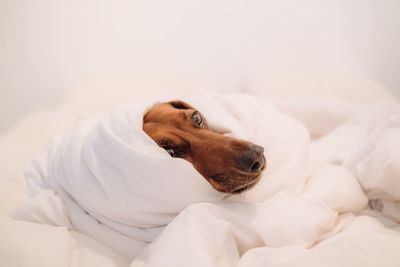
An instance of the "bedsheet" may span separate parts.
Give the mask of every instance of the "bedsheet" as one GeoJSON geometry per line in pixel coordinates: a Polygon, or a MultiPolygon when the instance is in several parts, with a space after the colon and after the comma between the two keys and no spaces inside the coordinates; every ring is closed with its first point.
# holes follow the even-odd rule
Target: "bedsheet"
{"type": "MultiPolygon", "coordinates": [[[[400,236],[399,232],[400,214],[400,112],[398,103],[394,100],[370,105],[360,105],[323,99],[288,101],[269,102],[247,95],[207,95],[185,99],[203,113],[215,130],[250,140],[265,146],[268,166],[261,181],[254,189],[239,196],[197,200],[175,211],[168,222],[159,223],[164,228],[153,236],[154,240],[129,256],[126,245],[121,250],[105,240],[116,237],[97,238],[95,234],[76,229],[77,222],[69,220],[71,209],[65,207],[65,197],[54,194],[53,187],[47,188],[55,201],[39,199],[37,203],[28,200],[15,217],[18,221],[8,221],[1,224],[0,231],[5,238],[0,241],[1,261],[8,267],[19,262],[16,255],[23,255],[25,266],[53,266],[57,262],[68,262],[70,266],[91,266],[101,257],[105,266],[326,266],[399,266],[400,236]],[[42,251],[50,251],[58,252],[44,257],[42,251]],[[41,242],[32,232],[40,232],[41,242]],[[46,209],[34,209],[41,206],[46,209]]],[[[81,207],[82,201],[74,203],[81,207]]]]}

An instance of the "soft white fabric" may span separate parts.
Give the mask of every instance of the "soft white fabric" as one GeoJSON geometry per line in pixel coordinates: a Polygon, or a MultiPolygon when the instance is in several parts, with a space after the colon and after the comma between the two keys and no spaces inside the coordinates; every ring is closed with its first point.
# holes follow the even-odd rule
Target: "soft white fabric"
{"type": "Polygon", "coordinates": [[[130,262],[113,251],[94,239],[75,231],[70,231],[65,227],[54,227],[44,224],[40,224],[18,221],[4,221],[0,223],[2,241],[0,243],[0,262],[1,266],[28,266],[32,267],[47,266],[67,267],[74,266],[101,266],[105,267],[128,266],[130,262]]]}
{"type": "MultiPolygon", "coordinates": [[[[202,112],[214,129],[222,133],[248,139],[264,146],[268,165],[260,183],[252,190],[242,195],[223,200],[187,162],[171,158],[142,132],[137,120],[148,106],[147,102],[133,110],[128,107],[82,126],[66,139],[56,142],[50,150],[49,172],[44,172],[47,159],[36,161],[28,173],[32,198],[18,211],[17,218],[51,225],[63,225],[92,237],[125,257],[126,262],[111,262],[119,266],[236,266],[397,266],[400,261],[399,209],[399,169],[400,141],[399,105],[391,101],[371,106],[338,102],[329,106],[326,99],[315,99],[305,105],[301,98],[296,103],[296,112],[290,111],[284,101],[273,102],[280,112],[263,100],[243,95],[207,95],[185,99],[202,112]],[[151,175],[157,174],[152,183],[142,183],[147,164],[154,166],[151,175]],[[89,179],[73,181],[66,172],[85,173],[89,179]],[[145,242],[155,238],[132,262],[128,263],[141,249],[145,242]],[[120,169],[128,171],[133,167],[142,176],[130,176],[120,169]],[[65,171],[56,163],[63,161],[73,165],[65,171]],[[180,179],[186,182],[183,192],[174,183],[180,179]],[[127,125],[136,125],[134,138],[128,134],[131,128],[127,125]],[[126,164],[132,155],[140,164],[126,164]],[[116,180],[101,179],[111,173],[116,175],[116,180]],[[130,178],[140,186],[140,192],[135,190],[136,184],[130,184],[130,178]],[[325,115],[331,122],[326,124],[320,123],[325,115]],[[134,110],[138,115],[131,120],[129,114],[134,110]],[[189,175],[185,178],[177,178],[181,172],[189,175]],[[152,187],[153,183],[162,183],[163,187],[152,187]],[[139,144],[135,149],[125,142],[139,144]],[[67,153],[78,155],[83,157],[68,157],[67,153]],[[91,173],[83,171],[90,165],[91,173]],[[172,195],[162,190],[170,188],[172,195]],[[132,196],[125,191],[141,194],[132,196]],[[135,158],[131,153],[144,155],[135,158]],[[171,213],[163,214],[165,208],[171,213]],[[153,225],[149,231],[144,227],[153,225]],[[102,146],[94,146],[98,141],[102,146]],[[58,155],[62,160],[54,160],[58,155]],[[326,114],[320,117],[315,113],[326,114]],[[56,178],[50,178],[52,172],[56,178]]],[[[9,231],[8,235],[0,242],[6,253],[1,258],[5,266],[12,266],[10,255],[15,255],[17,247],[4,245],[16,238],[13,232],[24,230],[25,224],[11,229],[0,225],[0,232],[9,231]]],[[[51,241],[42,246],[54,246],[58,252],[74,253],[77,249],[51,241]]],[[[54,226],[41,225],[43,235],[52,235],[54,226]]],[[[108,259],[114,257],[112,253],[104,250],[102,255],[108,259]]],[[[69,243],[68,235],[63,233],[62,242],[69,243]]],[[[32,262],[42,263],[42,260],[31,257],[32,262]]],[[[75,263],[71,266],[86,266],[75,263]]]]}
{"type": "MultiPolygon", "coordinates": [[[[300,193],[281,191],[261,203],[209,204],[199,204],[191,205],[181,213],[131,266],[145,266],[295,266],[399,266],[400,239],[399,226],[396,222],[400,209],[398,192],[400,150],[398,144],[400,137],[398,130],[399,106],[391,101],[370,106],[352,106],[348,116],[343,118],[343,110],[337,110],[336,125],[331,125],[325,135],[308,144],[310,151],[303,151],[302,157],[309,155],[308,178],[304,188],[300,193]],[[382,211],[381,216],[369,211],[368,196],[373,208],[382,211]]],[[[301,118],[306,121],[316,117],[314,111],[324,112],[332,107],[320,105],[320,110],[311,108],[309,104],[307,109],[302,110],[301,118]]],[[[293,143],[291,149],[296,151],[301,143],[293,143]]],[[[311,123],[313,131],[319,125],[325,129],[325,125],[311,123]]],[[[294,168],[301,174],[303,168],[294,168]]]]}
{"type": "Polygon", "coordinates": [[[143,115],[151,105],[150,103],[133,103],[111,113],[89,121],[80,125],[71,133],[54,141],[46,155],[47,160],[40,159],[31,163],[26,172],[28,191],[31,197],[17,212],[14,218],[55,225],[63,225],[94,237],[129,259],[133,259],[140,250],[149,242],[182,210],[191,203],[220,200],[223,196],[214,190],[202,176],[195,171],[190,163],[184,160],[172,158],[151,139],[142,129],[143,115]]]}

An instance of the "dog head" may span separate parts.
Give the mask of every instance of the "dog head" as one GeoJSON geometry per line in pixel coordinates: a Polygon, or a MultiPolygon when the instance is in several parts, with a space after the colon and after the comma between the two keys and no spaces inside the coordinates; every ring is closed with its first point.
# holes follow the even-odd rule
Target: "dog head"
{"type": "Polygon", "coordinates": [[[208,127],[206,119],[194,108],[185,102],[179,101],[173,101],[166,103],[158,104],[152,107],[145,115],[143,119],[143,129],[159,146],[163,148],[173,157],[181,158],[191,162],[195,169],[217,190],[222,192],[234,194],[242,192],[251,188],[258,182],[266,165],[263,147],[254,144],[250,142],[234,138],[215,132],[208,127]]]}

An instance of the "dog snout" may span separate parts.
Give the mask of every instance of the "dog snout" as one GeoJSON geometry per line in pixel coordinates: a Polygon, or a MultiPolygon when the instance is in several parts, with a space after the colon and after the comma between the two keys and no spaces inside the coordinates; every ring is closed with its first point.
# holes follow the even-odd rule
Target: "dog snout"
{"type": "Polygon", "coordinates": [[[259,145],[252,144],[247,150],[241,153],[237,162],[239,168],[244,171],[249,172],[255,173],[261,171],[264,166],[265,162],[263,154],[265,149],[261,146],[257,146],[259,145]]]}

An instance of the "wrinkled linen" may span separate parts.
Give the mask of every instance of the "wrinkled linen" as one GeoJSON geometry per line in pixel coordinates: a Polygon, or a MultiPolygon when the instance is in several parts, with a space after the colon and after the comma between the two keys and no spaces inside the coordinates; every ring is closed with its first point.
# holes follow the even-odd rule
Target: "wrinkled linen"
{"type": "MultiPolygon", "coordinates": [[[[19,251],[28,255],[32,266],[53,266],[57,259],[50,256],[52,265],[29,253],[22,241],[24,236],[29,240],[31,234],[21,235],[11,234],[31,227],[38,228],[47,239],[41,243],[45,248],[54,245],[59,253],[71,254],[71,266],[87,266],[99,259],[86,252],[86,261],[76,260],[83,247],[77,235],[85,236],[84,248],[98,247],[105,259],[104,266],[282,266],[400,266],[400,131],[400,109],[397,103],[388,102],[367,106],[328,102],[322,99],[274,102],[275,107],[260,99],[246,95],[204,95],[185,99],[202,113],[215,131],[252,141],[264,147],[268,165],[261,180],[253,189],[238,196],[227,196],[217,192],[184,160],[172,159],[141,130],[142,116],[152,103],[132,104],[80,126],[69,135],[54,142],[46,155],[32,163],[26,172],[30,199],[16,212],[15,219],[32,222],[11,222],[0,226],[0,233],[7,231],[6,241],[0,241],[2,251],[6,251],[9,259],[19,251]],[[55,232],[61,237],[54,241],[55,232]]],[[[65,254],[60,260],[68,258],[65,254]]]]}
{"type": "Polygon", "coordinates": [[[149,137],[142,130],[143,115],[151,104],[133,104],[125,106],[110,114],[89,121],[79,126],[70,134],[53,142],[47,155],[47,160],[40,159],[33,162],[26,170],[28,188],[31,198],[16,212],[15,219],[65,226],[96,238],[128,259],[133,259],[140,250],[149,242],[182,210],[191,203],[220,200],[222,196],[211,188],[204,178],[194,170],[190,163],[180,159],[174,160],[149,137]]]}

